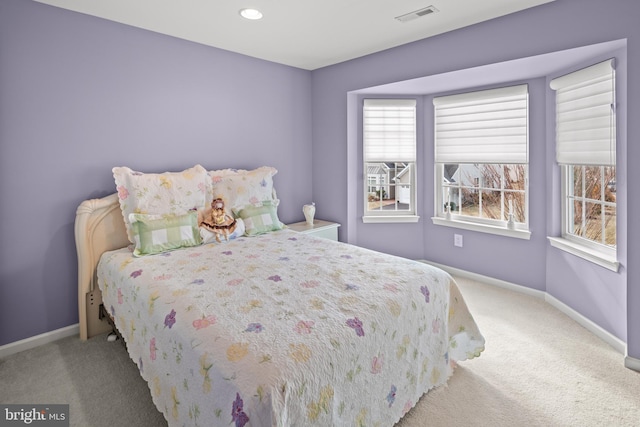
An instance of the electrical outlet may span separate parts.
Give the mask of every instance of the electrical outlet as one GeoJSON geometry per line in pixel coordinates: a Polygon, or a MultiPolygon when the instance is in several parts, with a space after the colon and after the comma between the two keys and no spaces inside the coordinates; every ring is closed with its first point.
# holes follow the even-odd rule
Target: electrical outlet
{"type": "Polygon", "coordinates": [[[454,234],[454,246],[459,247],[463,247],[463,236],[460,234],[454,234]]]}

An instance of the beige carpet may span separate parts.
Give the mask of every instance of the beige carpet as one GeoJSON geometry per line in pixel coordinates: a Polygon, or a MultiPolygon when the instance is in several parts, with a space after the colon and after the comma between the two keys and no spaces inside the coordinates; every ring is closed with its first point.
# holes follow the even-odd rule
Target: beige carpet
{"type": "Polygon", "coordinates": [[[624,368],[622,355],[562,313],[540,299],[461,278],[456,278],[469,307],[486,339],[486,348],[480,358],[460,363],[446,387],[434,390],[422,398],[413,410],[399,423],[398,427],[442,426],[640,426],[640,373],[624,368]]]}
{"type": "MultiPolygon", "coordinates": [[[[434,390],[422,398],[397,427],[480,426],[640,426],[640,374],[623,367],[623,356],[570,319],[543,301],[532,297],[464,279],[457,279],[463,294],[487,341],[486,349],[480,358],[460,363],[446,387],[434,390]]],[[[71,337],[11,356],[0,361],[0,403],[70,403],[70,426],[93,427],[166,427],[166,422],[152,404],[148,387],[120,344],[106,342],[104,335],[85,342],[71,337]]]]}

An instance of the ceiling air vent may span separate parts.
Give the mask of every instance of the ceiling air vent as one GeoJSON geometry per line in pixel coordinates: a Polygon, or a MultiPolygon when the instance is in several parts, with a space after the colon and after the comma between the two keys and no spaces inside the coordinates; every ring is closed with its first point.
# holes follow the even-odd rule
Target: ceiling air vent
{"type": "Polygon", "coordinates": [[[438,10],[433,6],[429,6],[403,15],[395,17],[395,19],[401,22],[408,22],[418,18],[438,12],[438,10]]]}

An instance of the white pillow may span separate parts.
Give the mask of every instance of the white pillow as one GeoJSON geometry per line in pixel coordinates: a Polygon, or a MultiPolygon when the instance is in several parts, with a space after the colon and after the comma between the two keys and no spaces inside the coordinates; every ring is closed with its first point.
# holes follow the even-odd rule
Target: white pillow
{"type": "Polygon", "coordinates": [[[245,170],[229,169],[209,171],[208,174],[210,178],[211,189],[211,193],[207,200],[207,207],[215,198],[222,198],[225,203],[226,210],[230,212],[236,209],[249,205],[258,205],[267,199],[277,206],[278,202],[273,185],[273,177],[277,172],[276,168],[265,166],[253,170],[245,170]]]}
{"type": "Polygon", "coordinates": [[[134,235],[129,218],[131,213],[162,215],[183,215],[194,209],[204,208],[210,188],[207,172],[202,166],[198,165],[180,172],[167,172],[159,174],[142,173],[134,171],[127,167],[114,167],[112,171],[114,177],[124,221],[126,226],[128,237],[131,243],[135,243],[134,235]]]}

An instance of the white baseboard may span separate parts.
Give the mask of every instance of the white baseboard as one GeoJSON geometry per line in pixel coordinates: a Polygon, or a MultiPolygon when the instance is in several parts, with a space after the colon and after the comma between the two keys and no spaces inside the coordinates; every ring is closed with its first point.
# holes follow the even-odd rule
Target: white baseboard
{"type": "Polygon", "coordinates": [[[69,326],[45,333],[1,346],[0,347],[0,359],[2,359],[25,350],[31,349],[57,340],[79,334],[79,324],[75,324],[69,326]]]}
{"type": "Polygon", "coordinates": [[[576,311],[548,293],[545,293],[545,300],[554,307],[565,314],[576,322],[611,346],[621,354],[625,354],[626,350],[626,343],[576,311]]]}
{"type": "MultiPolygon", "coordinates": [[[[621,354],[626,354],[626,343],[570,307],[546,292],[534,289],[474,273],[425,260],[419,261],[438,267],[452,275],[470,279],[522,293],[543,299],[548,303],[563,313],[608,344],[621,354]]],[[[627,355],[625,361],[625,366],[631,369],[639,370],[640,366],[640,360],[632,358],[627,355]],[[634,369],[632,366],[638,366],[634,369]]]]}
{"type": "Polygon", "coordinates": [[[544,298],[546,293],[546,292],[530,288],[487,276],[482,275],[464,270],[425,260],[420,260],[420,261],[437,267],[447,272],[452,275],[466,278],[499,287],[540,298],[544,298]]]}
{"type": "Polygon", "coordinates": [[[627,368],[640,372],[640,359],[638,359],[631,357],[627,354],[625,358],[624,364],[627,368]]]}

